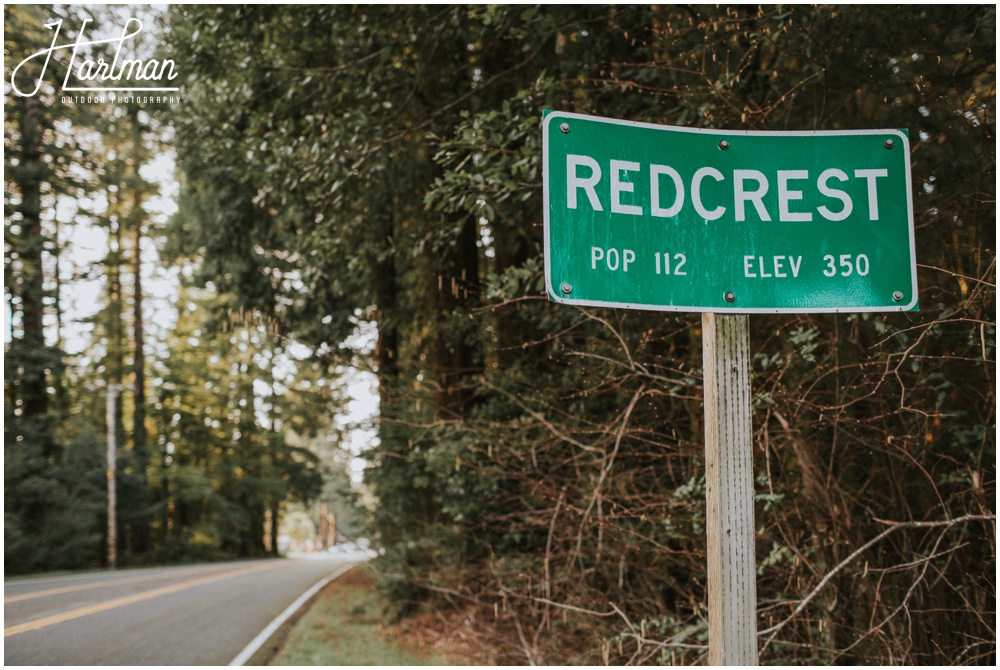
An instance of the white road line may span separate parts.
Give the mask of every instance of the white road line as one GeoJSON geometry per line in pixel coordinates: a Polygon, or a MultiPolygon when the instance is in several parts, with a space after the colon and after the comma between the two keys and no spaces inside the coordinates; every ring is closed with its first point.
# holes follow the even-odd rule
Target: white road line
{"type": "Polygon", "coordinates": [[[243,666],[267,641],[273,634],[313,596],[320,590],[332,581],[357,565],[357,561],[343,565],[334,572],[315,584],[290,605],[249,643],[228,665],[233,666],[243,666]]]}

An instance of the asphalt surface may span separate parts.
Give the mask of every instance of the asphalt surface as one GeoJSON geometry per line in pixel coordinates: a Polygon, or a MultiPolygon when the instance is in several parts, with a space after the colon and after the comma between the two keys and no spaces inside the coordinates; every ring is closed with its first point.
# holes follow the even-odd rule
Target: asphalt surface
{"type": "Polygon", "coordinates": [[[263,560],[180,567],[100,572],[72,576],[4,581],[4,665],[228,665],[267,625],[312,585],[347,564],[364,559],[363,555],[323,555],[308,558],[263,560]]]}

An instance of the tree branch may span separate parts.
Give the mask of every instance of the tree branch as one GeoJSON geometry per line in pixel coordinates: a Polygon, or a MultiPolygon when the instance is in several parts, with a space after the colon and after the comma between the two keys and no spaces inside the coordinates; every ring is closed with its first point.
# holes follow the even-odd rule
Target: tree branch
{"type": "Polygon", "coordinates": [[[985,515],[967,515],[950,520],[934,521],[918,521],[902,522],[874,519],[877,523],[890,525],[886,529],[857,549],[826,574],[808,595],[801,601],[787,618],[774,626],[758,632],[758,636],[770,635],[761,650],[762,653],[781,630],[801,613],[831,579],[864,552],[897,530],[908,528],[932,528],[949,527],[962,523],[974,521],[996,521],[996,516],[992,514],[985,515]]]}

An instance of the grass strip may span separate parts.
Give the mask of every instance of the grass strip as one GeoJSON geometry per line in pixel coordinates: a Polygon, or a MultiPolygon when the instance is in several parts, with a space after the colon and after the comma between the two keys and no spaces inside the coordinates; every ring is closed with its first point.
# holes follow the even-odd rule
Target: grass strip
{"type": "Polygon", "coordinates": [[[372,577],[364,566],[354,569],[332,582],[318,594],[312,606],[291,628],[283,645],[268,665],[377,665],[398,666],[421,665],[444,665],[448,662],[432,654],[419,654],[401,647],[390,640],[388,630],[380,625],[380,608],[375,596],[372,577]]]}

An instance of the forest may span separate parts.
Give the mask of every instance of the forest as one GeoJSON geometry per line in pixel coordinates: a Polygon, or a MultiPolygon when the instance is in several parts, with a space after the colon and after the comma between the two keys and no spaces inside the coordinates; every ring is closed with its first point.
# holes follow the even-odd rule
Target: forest
{"type": "Polygon", "coordinates": [[[560,5],[172,6],[166,9],[5,6],[5,151],[4,556],[6,574],[107,566],[106,448],[117,446],[118,564],[135,565],[277,555],[282,519],[334,508],[347,534],[369,536],[381,552],[373,566],[394,618],[429,611],[461,612],[503,664],[702,664],[707,659],[705,438],[700,314],[556,305],[545,294],[541,125],[545,109],[685,127],[758,131],[904,129],[909,132],[919,312],[752,315],[751,340],[758,651],[760,664],[986,664],[995,662],[996,486],[995,8],[991,6],[560,5]],[[129,12],[145,15],[144,53],[177,64],[178,102],[74,102],[48,73],[33,97],[13,93],[11,67],[53,43],[47,24],[59,18],[73,37],[85,17],[118,34],[129,12]],[[377,414],[355,426],[344,424],[351,375],[361,371],[377,382],[377,414]],[[152,211],[160,190],[150,168],[165,153],[173,157],[174,206],[168,216],[152,211]],[[69,298],[85,283],[100,286],[90,317],[71,320],[69,298]],[[102,245],[99,261],[74,263],[75,231],[86,230],[102,245]],[[150,303],[149,264],[170,280],[172,298],[150,303]],[[370,430],[363,452],[348,449],[351,428],[370,430]],[[363,480],[351,483],[350,462],[364,459],[363,480]]]}

